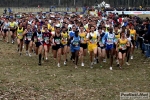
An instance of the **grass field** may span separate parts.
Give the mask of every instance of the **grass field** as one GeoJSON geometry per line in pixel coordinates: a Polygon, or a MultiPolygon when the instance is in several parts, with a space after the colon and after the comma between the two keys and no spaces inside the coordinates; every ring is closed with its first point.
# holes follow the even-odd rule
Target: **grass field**
{"type": "Polygon", "coordinates": [[[58,68],[52,58],[52,54],[50,52],[48,62],[43,62],[42,66],[37,65],[38,56],[33,55],[30,59],[28,56],[25,56],[25,50],[23,55],[20,57],[16,50],[16,44],[8,44],[0,40],[0,100],[120,100],[120,92],[150,92],[150,59],[145,59],[143,55],[140,52],[140,50],[136,50],[135,53],[134,60],[130,60],[131,66],[123,65],[124,69],[120,70],[115,66],[111,72],[109,69],[109,65],[104,63],[101,69],[98,64],[92,69],[89,68],[89,60],[86,56],[86,62],[85,67],[80,67],[77,69],[75,69],[73,64],[69,60],[68,66],[62,66],[58,68]]]}

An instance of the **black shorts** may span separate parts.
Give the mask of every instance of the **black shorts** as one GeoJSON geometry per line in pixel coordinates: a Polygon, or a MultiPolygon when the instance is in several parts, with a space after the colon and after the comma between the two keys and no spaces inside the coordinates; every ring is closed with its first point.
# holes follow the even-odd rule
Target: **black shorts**
{"type": "Polygon", "coordinates": [[[119,49],[119,52],[123,53],[122,54],[126,53],[126,50],[123,50],[119,49]]]}
{"type": "Polygon", "coordinates": [[[36,44],[36,47],[38,47],[42,45],[42,44],[43,43],[39,42],[34,43],[36,44]]]}
{"type": "Polygon", "coordinates": [[[80,44],[80,47],[84,49],[87,49],[87,44],[80,44]]]}
{"type": "Polygon", "coordinates": [[[61,48],[65,48],[63,47],[67,46],[67,43],[66,45],[61,45],[61,48]]]}
{"type": "Polygon", "coordinates": [[[29,40],[25,40],[25,44],[29,44],[31,42],[29,40]]]}
{"type": "Polygon", "coordinates": [[[4,31],[5,35],[8,31],[8,29],[3,29],[3,33],[4,31]]]}
{"type": "Polygon", "coordinates": [[[114,42],[114,49],[116,49],[116,44],[114,42]]]}
{"type": "Polygon", "coordinates": [[[105,46],[98,46],[99,48],[104,49],[105,49],[105,46]]]}
{"type": "Polygon", "coordinates": [[[67,46],[71,47],[70,46],[70,41],[68,41],[67,44],[67,46]]]}
{"type": "Polygon", "coordinates": [[[9,30],[13,32],[11,33],[13,33],[17,30],[15,29],[11,29],[9,30]]]}
{"type": "Polygon", "coordinates": [[[55,45],[57,46],[52,46],[53,51],[54,50],[57,50],[63,47],[61,46],[63,45],[55,45]]]}
{"type": "Polygon", "coordinates": [[[135,40],[131,40],[132,45],[135,46],[135,40]]]}

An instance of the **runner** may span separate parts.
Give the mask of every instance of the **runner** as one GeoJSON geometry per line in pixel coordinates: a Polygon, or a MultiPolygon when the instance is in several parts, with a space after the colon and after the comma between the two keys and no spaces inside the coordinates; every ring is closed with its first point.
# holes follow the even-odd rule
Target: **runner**
{"type": "Polygon", "coordinates": [[[48,30],[48,27],[45,26],[43,34],[44,44],[43,42],[44,49],[43,60],[45,56],[45,60],[47,61],[48,59],[48,55],[50,47],[50,40],[51,34],[48,30]]]}
{"type": "Polygon", "coordinates": [[[115,25],[114,29],[115,37],[114,50],[116,61],[118,68],[119,66],[118,54],[118,50],[116,49],[117,47],[116,48],[118,40],[120,37],[120,32],[117,25],[115,25]]]}
{"type": "Polygon", "coordinates": [[[27,26],[27,30],[26,28],[24,34],[25,38],[26,50],[26,55],[29,55],[29,57],[33,56],[31,55],[33,44],[32,38],[33,34],[33,31],[31,25],[32,24],[28,24],[27,26]]]}
{"type": "Polygon", "coordinates": [[[17,29],[17,39],[18,49],[17,49],[19,52],[21,56],[22,54],[22,50],[23,44],[23,40],[24,36],[23,38],[24,31],[24,27],[23,29],[22,23],[19,23],[19,25],[17,29]]]}
{"type": "Polygon", "coordinates": [[[99,57],[100,67],[102,67],[101,63],[105,58],[106,53],[105,46],[105,32],[103,32],[103,29],[105,28],[99,27],[98,28],[99,37],[98,42],[98,53],[99,57]]]}
{"type": "Polygon", "coordinates": [[[95,30],[95,27],[93,26],[91,26],[90,29],[91,32],[87,34],[87,37],[85,38],[87,38],[89,42],[88,43],[88,50],[90,54],[90,59],[91,63],[90,68],[93,68],[93,62],[95,65],[97,54],[97,46],[98,38],[97,40],[98,36],[98,34],[95,30]],[[94,55],[94,62],[93,59],[93,53],[94,55]]]}
{"type": "Polygon", "coordinates": [[[133,47],[131,47],[131,59],[133,59],[133,55],[135,47],[136,34],[136,30],[134,29],[134,25],[132,25],[130,31],[131,38],[132,40],[131,41],[133,45],[133,47]]]}
{"type": "Polygon", "coordinates": [[[77,66],[79,54],[80,48],[80,38],[78,34],[80,32],[76,31],[75,32],[74,38],[73,36],[71,39],[71,45],[70,46],[72,54],[72,57],[75,61],[75,68],[79,68],[77,66]]]}
{"type": "MultiPolygon", "coordinates": [[[[72,31],[69,32],[69,36],[68,45],[68,51],[69,49],[68,53],[70,50],[70,46],[71,38],[74,37],[76,29],[76,26],[74,24],[72,27],[72,31]]],[[[71,52],[71,56],[70,60],[73,60],[74,63],[74,59],[72,58],[72,54],[71,52]]]]}
{"type": "Polygon", "coordinates": [[[62,31],[61,35],[62,37],[61,41],[62,47],[62,53],[64,56],[64,65],[66,65],[67,59],[67,53],[68,45],[67,47],[68,39],[68,35],[67,31],[65,27],[62,27],[62,31]]]}
{"type": "Polygon", "coordinates": [[[10,19],[9,27],[10,29],[11,39],[13,45],[14,43],[15,35],[16,27],[17,27],[13,19],[10,19]]]}
{"type": "Polygon", "coordinates": [[[79,34],[81,43],[80,44],[80,54],[81,62],[81,66],[84,66],[84,58],[86,55],[87,49],[87,45],[86,36],[87,34],[84,30],[84,26],[80,26],[80,30],[79,34]]]}
{"type": "Polygon", "coordinates": [[[6,17],[5,21],[2,26],[3,33],[3,37],[4,41],[7,41],[5,42],[9,43],[9,22],[7,18],[6,17]]]}
{"type": "Polygon", "coordinates": [[[131,46],[130,45],[127,38],[126,39],[125,32],[121,32],[121,37],[118,41],[116,50],[117,48],[118,51],[119,63],[119,67],[121,70],[124,63],[124,60],[126,56],[126,53],[127,47],[131,46]]]}
{"type": "Polygon", "coordinates": [[[130,66],[128,65],[130,65],[129,62],[130,57],[131,47],[133,47],[131,40],[130,31],[131,30],[127,30],[127,32],[126,36],[129,43],[129,47],[128,45],[127,48],[126,52],[127,50],[126,55],[127,58],[126,65],[130,66]]]}
{"type": "Polygon", "coordinates": [[[37,26],[37,30],[33,35],[32,40],[35,42],[36,46],[36,54],[40,55],[39,56],[39,61],[38,65],[41,65],[42,54],[43,46],[43,33],[41,31],[41,27],[39,26],[37,26]]]}
{"type": "Polygon", "coordinates": [[[60,30],[60,26],[58,25],[59,26],[54,26],[56,27],[55,30],[55,34],[52,35],[50,39],[52,43],[53,47],[52,45],[53,52],[53,56],[55,60],[57,57],[57,63],[58,61],[57,66],[58,67],[60,67],[61,53],[62,46],[61,41],[61,35],[60,30]]]}
{"type": "Polygon", "coordinates": [[[109,32],[107,32],[105,36],[107,37],[105,37],[106,41],[106,49],[107,57],[108,59],[110,55],[110,70],[112,70],[113,61],[114,49],[115,33],[114,35],[113,30],[112,28],[109,28],[109,32]]]}

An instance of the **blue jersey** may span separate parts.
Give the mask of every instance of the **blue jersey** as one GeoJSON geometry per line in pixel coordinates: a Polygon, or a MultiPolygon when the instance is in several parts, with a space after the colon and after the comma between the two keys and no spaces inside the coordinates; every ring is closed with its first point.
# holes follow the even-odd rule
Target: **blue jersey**
{"type": "Polygon", "coordinates": [[[71,31],[70,30],[69,35],[70,37],[74,37],[75,36],[75,32],[71,31]]]}
{"type": "Polygon", "coordinates": [[[30,41],[32,39],[33,33],[34,32],[30,31],[26,33],[28,34],[24,35],[27,37],[24,39],[30,41]]]}
{"type": "Polygon", "coordinates": [[[105,34],[106,35],[104,31],[101,35],[100,33],[100,38],[99,45],[100,47],[104,46],[105,42],[105,36],[106,38],[105,34]]]}
{"type": "Polygon", "coordinates": [[[105,44],[108,45],[113,45],[115,41],[115,35],[116,34],[107,32],[104,38],[105,38],[105,44]]]}
{"type": "Polygon", "coordinates": [[[71,52],[75,52],[76,50],[80,50],[80,37],[78,36],[79,37],[74,36],[73,39],[72,41],[71,39],[71,46],[70,44],[71,50],[71,52]]]}

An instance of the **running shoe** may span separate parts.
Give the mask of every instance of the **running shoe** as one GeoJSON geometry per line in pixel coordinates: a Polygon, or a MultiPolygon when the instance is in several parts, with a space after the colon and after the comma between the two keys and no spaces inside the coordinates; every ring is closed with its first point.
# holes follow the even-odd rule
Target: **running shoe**
{"type": "Polygon", "coordinates": [[[84,63],[81,63],[81,66],[84,67],[84,63]]]}
{"type": "Polygon", "coordinates": [[[78,68],[76,64],[75,67],[76,70],[78,68]]]}
{"type": "Polygon", "coordinates": [[[41,66],[41,63],[39,61],[38,65],[41,66]]]}
{"type": "Polygon", "coordinates": [[[127,61],[126,64],[127,65],[129,66],[130,65],[127,61]]]}
{"type": "Polygon", "coordinates": [[[103,59],[103,62],[106,63],[106,59],[103,59]]]}
{"type": "Polygon", "coordinates": [[[93,67],[93,61],[90,66],[91,70],[93,67]]]}
{"type": "Polygon", "coordinates": [[[112,67],[110,67],[110,70],[112,70],[112,67]]]}
{"type": "Polygon", "coordinates": [[[65,60],[64,63],[65,67],[67,65],[65,60]]]}
{"type": "Polygon", "coordinates": [[[131,56],[131,59],[133,59],[133,56],[131,56]]]}
{"type": "Polygon", "coordinates": [[[57,67],[60,67],[60,64],[58,62],[57,67]]]}
{"type": "Polygon", "coordinates": [[[32,56],[30,52],[29,55],[30,58],[32,56]]]}
{"type": "Polygon", "coordinates": [[[97,64],[97,62],[95,58],[94,59],[94,64],[97,64]]]}

